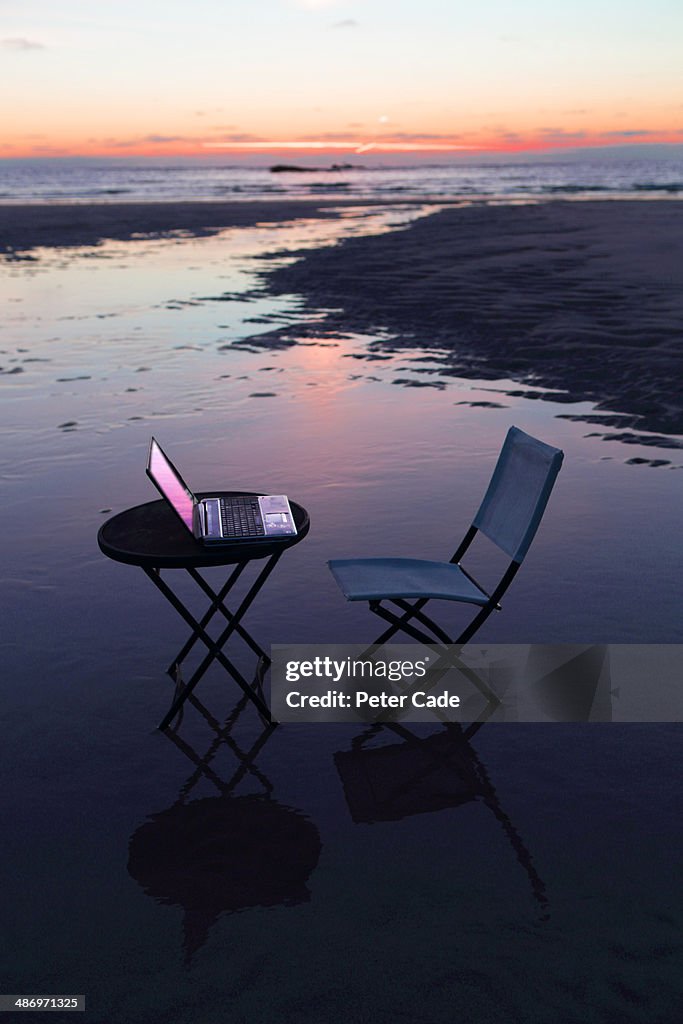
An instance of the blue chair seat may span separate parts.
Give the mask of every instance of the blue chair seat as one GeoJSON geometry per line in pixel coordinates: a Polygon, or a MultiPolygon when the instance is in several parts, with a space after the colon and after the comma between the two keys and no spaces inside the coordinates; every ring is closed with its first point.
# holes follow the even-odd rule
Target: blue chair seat
{"type": "Polygon", "coordinates": [[[430,598],[451,600],[485,606],[490,599],[462,570],[457,564],[397,557],[392,558],[348,559],[329,561],[329,567],[346,598],[351,601],[388,599],[395,598],[430,598]]]}

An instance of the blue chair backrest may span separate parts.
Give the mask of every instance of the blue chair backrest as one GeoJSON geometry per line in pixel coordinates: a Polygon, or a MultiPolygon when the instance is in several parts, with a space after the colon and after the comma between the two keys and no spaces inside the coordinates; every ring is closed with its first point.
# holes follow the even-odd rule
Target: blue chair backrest
{"type": "Polygon", "coordinates": [[[538,440],[514,426],[509,429],[485,496],[472,524],[512,558],[516,563],[523,560],[538,528],[563,459],[562,451],[538,440]]]}

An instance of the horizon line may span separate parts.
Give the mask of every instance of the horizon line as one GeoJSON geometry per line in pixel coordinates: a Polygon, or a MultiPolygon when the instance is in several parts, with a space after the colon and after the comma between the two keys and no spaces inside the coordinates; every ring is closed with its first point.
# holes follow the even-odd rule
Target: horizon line
{"type": "MultiPolygon", "coordinates": [[[[680,150],[683,156],[683,141],[640,141],[627,140],[594,143],[552,144],[519,148],[472,147],[458,146],[440,147],[436,145],[414,144],[414,148],[399,143],[368,144],[355,152],[379,155],[384,151],[388,156],[415,153],[450,153],[464,156],[498,157],[505,159],[533,158],[608,151],[616,153],[638,150],[680,150]]],[[[110,152],[38,152],[18,154],[0,154],[0,161],[63,160],[174,160],[203,160],[210,157],[210,150],[220,150],[227,155],[229,150],[234,150],[241,157],[251,149],[255,156],[264,157],[268,151],[275,153],[289,149],[303,151],[308,148],[314,153],[322,153],[336,149],[349,150],[357,144],[350,141],[335,143],[303,141],[289,144],[265,142],[251,143],[205,143],[200,150],[172,152],[167,150],[139,152],[124,151],[110,152]]]]}

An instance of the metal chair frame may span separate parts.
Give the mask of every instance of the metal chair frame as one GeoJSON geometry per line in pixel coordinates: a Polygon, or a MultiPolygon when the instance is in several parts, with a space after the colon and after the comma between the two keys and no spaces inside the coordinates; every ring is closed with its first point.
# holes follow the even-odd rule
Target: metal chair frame
{"type": "MultiPolygon", "coordinates": [[[[538,528],[563,459],[561,451],[535,439],[514,426],[509,429],[484,498],[469,528],[450,560],[487,600],[484,604],[477,604],[478,611],[457,637],[452,637],[423,611],[429,600],[445,599],[440,595],[430,594],[413,599],[397,596],[368,598],[369,610],[390,625],[373,643],[369,649],[378,649],[400,631],[440,653],[439,677],[452,667],[463,670],[459,657],[460,649],[473,637],[493,612],[501,609],[501,601],[517,573],[538,528]],[[461,563],[479,531],[512,559],[490,594],[461,563]],[[535,460],[533,487],[529,489],[530,501],[524,515],[515,517],[511,525],[505,520],[505,492],[510,483],[517,487],[514,467],[510,470],[509,463],[516,458],[535,460]],[[385,606],[384,602],[393,605],[399,612],[385,606]]],[[[486,686],[479,686],[488,699],[497,699],[486,686]]],[[[472,603],[462,598],[450,598],[457,603],[472,603]]],[[[330,562],[332,570],[344,563],[330,562]]],[[[429,678],[435,679],[432,667],[429,678]]]]}
{"type": "Polygon", "coordinates": [[[373,643],[380,645],[389,641],[397,632],[402,631],[423,643],[427,643],[433,646],[435,642],[450,645],[462,646],[468,642],[493,612],[501,610],[500,602],[520,567],[521,561],[512,560],[491,594],[462,566],[461,561],[478,532],[477,527],[471,525],[449,563],[456,564],[468,579],[484,593],[488,599],[471,621],[463,630],[457,638],[452,638],[422,610],[427,603],[435,598],[426,597],[418,599],[413,603],[401,598],[388,598],[382,599],[395,605],[404,613],[400,617],[381,605],[381,600],[373,600],[369,602],[370,610],[379,617],[388,622],[391,626],[373,643]],[[433,638],[409,624],[411,619],[415,619],[432,632],[433,638]]]}

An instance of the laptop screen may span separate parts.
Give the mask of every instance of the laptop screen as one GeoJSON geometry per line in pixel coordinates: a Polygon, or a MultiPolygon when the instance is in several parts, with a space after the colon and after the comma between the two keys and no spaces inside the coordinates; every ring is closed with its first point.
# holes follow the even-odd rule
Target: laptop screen
{"type": "Polygon", "coordinates": [[[191,532],[193,528],[193,515],[194,497],[187,487],[154,438],[152,438],[147,469],[149,475],[159,490],[172,506],[191,532]]]}

